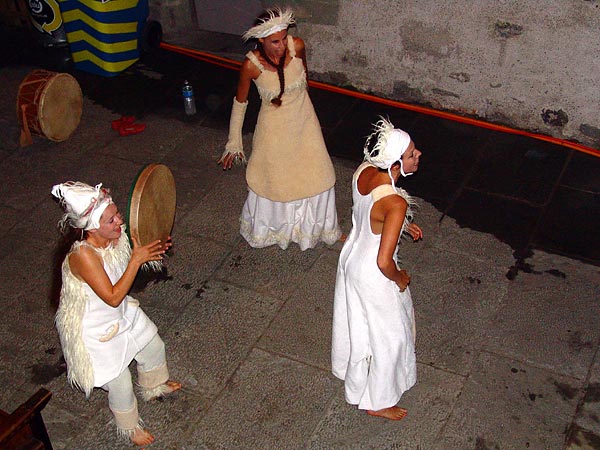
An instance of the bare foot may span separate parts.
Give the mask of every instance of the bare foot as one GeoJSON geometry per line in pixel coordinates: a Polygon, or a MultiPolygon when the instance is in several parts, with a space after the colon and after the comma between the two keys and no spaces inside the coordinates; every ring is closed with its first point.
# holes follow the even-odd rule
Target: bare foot
{"type": "Polygon", "coordinates": [[[164,394],[169,394],[182,388],[182,384],[178,382],[170,380],[165,383],[165,385],[167,389],[164,394]]]}
{"type": "Polygon", "coordinates": [[[169,380],[164,383],[154,388],[141,388],[141,394],[145,402],[146,401],[151,401],[156,399],[161,398],[174,392],[181,389],[182,387],[181,383],[169,380]]]}
{"type": "Polygon", "coordinates": [[[374,416],[386,418],[392,420],[400,420],[404,418],[407,414],[407,410],[396,406],[391,407],[375,411],[373,410],[367,410],[367,414],[374,416]]]}
{"type": "Polygon", "coordinates": [[[131,438],[132,443],[139,446],[148,445],[154,442],[154,436],[146,429],[136,428],[131,438]]]}

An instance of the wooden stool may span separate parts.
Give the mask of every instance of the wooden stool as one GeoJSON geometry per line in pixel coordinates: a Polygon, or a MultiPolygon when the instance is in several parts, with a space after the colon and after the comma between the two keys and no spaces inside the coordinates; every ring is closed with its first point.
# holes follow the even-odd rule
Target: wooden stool
{"type": "Polygon", "coordinates": [[[43,388],[41,388],[11,414],[4,411],[0,410],[0,448],[4,450],[52,450],[52,446],[44,423],[41,415],[41,411],[51,398],[51,392],[43,388]]]}

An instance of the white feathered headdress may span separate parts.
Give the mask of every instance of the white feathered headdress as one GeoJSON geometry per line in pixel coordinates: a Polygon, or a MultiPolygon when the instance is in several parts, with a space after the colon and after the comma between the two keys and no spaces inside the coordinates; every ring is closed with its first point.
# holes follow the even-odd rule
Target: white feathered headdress
{"type": "Polygon", "coordinates": [[[94,187],[81,182],[70,181],[53,186],[51,194],[58,199],[65,212],[58,226],[64,230],[67,225],[84,230],[96,229],[100,227],[99,222],[105,208],[113,202],[108,189],[102,187],[102,182],[94,187]]]}
{"type": "Polygon", "coordinates": [[[382,117],[374,126],[374,130],[367,138],[364,148],[364,160],[379,168],[389,170],[394,163],[400,162],[401,174],[405,177],[413,173],[407,174],[404,171],[401,157],[408,148],[411,141],[410,135],[401,129],[396,129],[390,121],[382,117]],[[371,149],[368,147],[373,139],[377,140],[371,149]]]}
{"type": "Polygon", "coordinates": [[[267,10],[269,17],[261,20],[261,23],[247,30],[242,36],[244,41],[255,38],[257,39],[266,37],[279,31],[287,29],[291,25],[296,23],[293,11],[289,8],[283,9],[277,7],[272,9],[267,10]]]}

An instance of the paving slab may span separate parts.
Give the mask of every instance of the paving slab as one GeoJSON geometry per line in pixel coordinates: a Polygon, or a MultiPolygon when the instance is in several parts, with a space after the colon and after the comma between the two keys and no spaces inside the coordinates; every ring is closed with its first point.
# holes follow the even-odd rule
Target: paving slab
{"type": "Polygon", "coordinates": [[[337,390],[324,418],[306,448],[318,449],[396,449],[419,450],[433,448],[439,439],[439,435],[451,414],[457,399],[460,395],[465,381],[465,377],[418,363],[417,368],[417,384],[402,396],[399,405],[408,410],[408,415],[400,421],[390,421],[370,416],[344,401],[343,381],[337,380],[337,390]]]}
{"type": "Polygon", "coordinates": [[[318,258],[318,251],[310,250],[302,252],[297,245],[290,245],[287,250],[283,251],[276,245],[257,250],[250,247],[244,240],[238,244],[221,267],[215,272],[215,277],[224,281],[249,288],[261,293],[285,300],[296,290],[296,283],[306,275],[306,273],[318,258]]]}
{"type": "Polygon", "coordinates": [[[304,448],[327,408],[327,399],[331,397],[336,386],[331,376],[317,369],[255,348],[247,357],[221,395],[198,425],[191,436],[191,442],[213,449],[234,448],[304,448]]]}
{"type": "Polygon", "coordinates": [[[511,282],[502,306],[486,328],[486,334],[483,340],[483,347],[488,350],[581,380],[585,379],[593,361],[600,335],[600,330],[597,326],[597,318],[600,313],[600,307],[597,287],[576,282],[572,283],[568,275],[564,278],[547,273],[530,274],[524,273],[511,282]]]}
{"type": "Polygon", "coordinates": [[[306,272],[306,276],[298,284],[297,290],[290,296],[274,318],[268,329],[264,333],[258,343],[258,347],[322,369],[326,371],[330,370],[331,338],[331,332],[333,312],[333,301],[336,270],[336,266],[326,259],[321,258],[306,272]]]}
{"type": "Polygon", "coordinates": [[[230,182],[225,191],[220,194],[222,200],[226,199],[241,186],[245,184],[244,172],[240,170],[234,170],[224,173],[216,163],[217,158],[212,158],[211,149],[224,147],[225,143],[223,133],[219,131],[197,126],[187,128],[185,135],[174,148],[163,157],[159,162],[168,166],[173,173],[176,182],[177,194],[177,211],[176,220],[178,224],[180,219],[184,218],[213,187],[215,183],[225,177],[230,182]]]}
{"type": "Polygon", "coordinates": [[[0,311],[9,308],[12,304],[14,299],[21,297],[26,293],[30,295],[29,300],[38,302],[47,302],[49,295],[53,270],[52,265],[52,249],[41,249],[36,245],[29,244],[25,246],[13,246],[12,251],[7,252],[6,256],[0,260],[0,280],[0,295],[4,299],[0,304],[0,311]]]}
{"type": "Polygon", "coordinates": [[[507,448],[556,449],[563,448],[565,440],[565,433],[571,421],[582,392],[578,386],[579,381],[562,375],[489,353],[482,352],[478,357],[447,422],[434,448],[439,449],[465,449],[470,448],[503,449],[507,448]]]}
{"type": "Polygon", "coordinates": [[[169,349],[168,359],[173,378],[183,382],[187,392],[191,391],[210,399],[217,397],[232,375],[247,356],[281,305],[281,301],[275,298],[261,295],[253,291],[210,280],[203,288],[202,294],[190,302],[169,329],[160,331],[169,349]]]}
{"type": "Polygon", "coordinates": [[[503,304],[508,288],[508,281],[504,276],[504,270],[491,263],[473,259],[461,258],[457,260],[456,254],[437,248],[428,248],[414,267],[409,267],[409,273],[413,273],[410,288],[415,309],[417,336],[417,358],[419,362],[460,374],[466,375],[470,372],[473,359],[483,342],[482,339],[497,309],[503,304]]]}
{"type": "MultiPolygon", "coordinates": [[[[600,427],[600,356],[596,354],[595,361],[592,367],[586,384],[583,398],[580,403],[576,414],[574,428],[578,428],[580,434],[597,432],[600,427]]],[[[570,438],[571,444],[575,444],[576,440],[573,436],[578,433],[574,433],[570,438]]]]}
{"type": "Polygon", "coordinates": [[[240,237],[240,216],[247,192],[241,170],[235,170],[225,173],[215,165],[208,168],[217,174],[212,176],[211,185],[193,207],[188,209],[188,211],[178,224],[192,235],[213,239],[229,246],[237,244],[240,237]],[[221,199],[215,202],[215,198],[221,199]]]}
{"type": "Polygon", "coordinates": [[[231,253],[231,248],[211,240],[186,234],[174,236],[174,247],[165,262],[165,273],[154,278],[152,273],[141,274],[137,277],[141,280],[139,287],[142,291],[133,295],[142,299],[151,305],[161,309],[177,311],[181,312],[192,299],[201,297],[205,285],[214,271],[221,266],[223,262],[231,253]],[[195,268],[192,272],[189,267],[195,268]],[[190,245],[193,241],[194,245],[190,245]]]}

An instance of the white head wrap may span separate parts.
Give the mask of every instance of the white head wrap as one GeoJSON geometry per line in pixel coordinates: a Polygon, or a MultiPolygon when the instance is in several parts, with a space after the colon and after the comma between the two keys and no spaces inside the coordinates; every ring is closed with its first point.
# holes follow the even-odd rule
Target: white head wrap
{"type": "Polygon", "coordinates": [[[64,209],[65,213],[58,225],[63,229],[67,225],[84,230],[97,229],[100,225],[100,219],[105,209],[113,202],[108,190],[102,187],[102,183],[98,184],[94,187],[81,182],[75,182],[69,181],[52,187],[52,195],[59,199],[61,205],[64,209]]]}
{"type": "Polygon", "coordinates": [[[413,173],[406,174],[403,169],[402,156],[409,146],[411,141],[410,135],[401,129],[395,129],[393,124],[382,117],[374,126],[374,130],[367,138],[364,148],[364,160],[377,167],[383,169],[387,169],[393,184],[394,184],[391,172],[391,166],[398,161],[400,165],[401,174],[405,177],[413,173]],[[373,138],[378,139],[371,150],[369,150],[369,144],[373,138]]]}
{"type": "Polygon", "coordinates": [[[243,40],[246,41],[253,38],[264,38],[270,35],[286,29],[291,25],[296,23],[292,9],[287,8],[284,10],[278,7],[266,10],[270,17],[262,20],[261,23],[247,30],[242,36],[243,40]]]}

